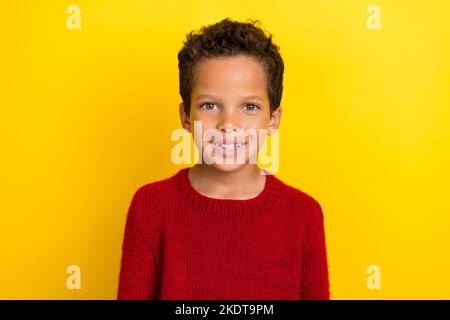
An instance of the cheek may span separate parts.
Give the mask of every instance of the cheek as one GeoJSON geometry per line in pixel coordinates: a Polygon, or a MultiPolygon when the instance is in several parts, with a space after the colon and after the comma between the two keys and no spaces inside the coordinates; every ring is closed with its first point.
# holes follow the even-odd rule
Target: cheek
{"type": "Polygon", "coordinates": [[[191,117],[191,121],[197,121],[202,124],[202,127],[212,127],[216,125],[216,118],[214,115],[210,114],[209,115],[205,113],[199,112],[195,112],[197,113],[193,113],[191,117]]]}
{"type": "Polygon", "coordinates": [[[204,149],[206,144],[205,145],[205,141],[210,140],[213,133],[216,132],[216,126],[215,122],[210,119],[206,117],[202,118],[203,117],[197,117],[193,120],[197,122],[194,123],[193,136],[194,140],[198,148],[201,146],[202,149],[204,149]]]}
{"type": "Polygon", "coordinates": [[[258,129],[263,129],[267,128],[268,124],[268,120],[265,116],[264,114],[261,114],[251,118],[246,118],[243,122],[243,128],[247,129],[251,128],[258,129]]]}
{"type": "Polygon", "coordinates": [[[194,131],[196,131],[196,129],[201,129],[202,133],[204,134],[205,131],[209,128],[215,127],[214,126],[213,120],[212,122],[210,118],[204,116],[200,113],[195,114],[195,113],[191,115],[191,122],[194,127],[194,131]]]}

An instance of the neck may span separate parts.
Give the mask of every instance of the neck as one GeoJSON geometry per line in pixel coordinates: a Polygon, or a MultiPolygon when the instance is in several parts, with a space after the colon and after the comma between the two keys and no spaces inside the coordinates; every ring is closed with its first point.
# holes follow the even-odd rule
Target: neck
{"type": "Polygon", "coordinates": [[[257,196],[264,189],[266,176],[261,174],[261,169],[255,164],[248,164],[232,171],[223,171],[207,164],[196,164],[191,168],[189,170],[189,179],[193,188],[203,195],[214,198],[225,199],[249,199],[257,196]]]}

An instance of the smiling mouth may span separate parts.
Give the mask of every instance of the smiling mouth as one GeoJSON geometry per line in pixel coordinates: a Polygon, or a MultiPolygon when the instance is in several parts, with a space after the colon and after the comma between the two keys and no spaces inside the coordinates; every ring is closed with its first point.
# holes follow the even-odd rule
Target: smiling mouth
{"type": "Polygon", "coordinates": [[[242,148],[243,145],[246,145],[246,143],[235,143],[231,144],[221,143],[211,143],[214,144],[217,148],[221,148],[227,150],[237,150],[241,148],[242,148]]]}

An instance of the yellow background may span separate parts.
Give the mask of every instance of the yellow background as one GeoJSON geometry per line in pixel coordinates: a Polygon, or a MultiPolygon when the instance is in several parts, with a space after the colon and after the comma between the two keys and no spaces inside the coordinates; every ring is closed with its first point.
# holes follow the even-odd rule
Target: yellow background
{"type": "Polygon", "coordinates": [[[450,159],[450,5],[448,1],[317,1],[125,1],[74,1],[5,1],[0,16],[1,109],[0,126],[1,148],[0,299],[114,299],[116,295],[124,223],[131,196],[140,185],[172,175],[180,168],[170,163],[171,131],[179,127],[177,53],[187,32],[227,17],[239,20],[258,19],[280,45],[286,68],[282,105],[284,110],[280,134],[280,168],[278,177],[315,197],[321,204],[325,215],[332,299],[450,299],[450,203],[449,199],[450,159]],[[73,264],[81,267],[81,290],[67,290],[66,285],[66,267],[73,264]],[[374,3],[381,7],[381,30],[368,30],[366,7],[374,3]],[[366,268],[373,263],[381,268],[381,290],[368,290],[366,268]],[[68,30],[66,8],[72,4],[80,5],[81,30],[68,30]]]}

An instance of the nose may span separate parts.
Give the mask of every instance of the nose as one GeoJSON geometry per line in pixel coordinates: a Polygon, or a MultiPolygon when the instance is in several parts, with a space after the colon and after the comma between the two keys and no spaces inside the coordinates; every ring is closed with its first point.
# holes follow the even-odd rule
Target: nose
{"type": "Polygon", "coordinates": [[[238,116],[233,110],[229,111],[229,110],[224,111],[221,115],[218,123],[217,124],[217,129],[221,130],[221,131],[226,133],[240,130],[240,126],[238,116]]]}

